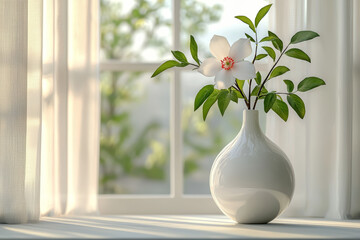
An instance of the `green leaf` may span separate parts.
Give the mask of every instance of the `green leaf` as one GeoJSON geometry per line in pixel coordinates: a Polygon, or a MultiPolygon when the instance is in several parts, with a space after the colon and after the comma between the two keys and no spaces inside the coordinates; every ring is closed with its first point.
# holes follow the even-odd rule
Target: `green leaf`
{"type": "Polygon", "coordinates": [[[226,89],[222,89],[219,94],[218,97],[218,105],[221,115],[223,116],[230,102],[231,98],[231,97],[228,90],[226,89]]]}
{"type": "Polygon", "coordinates": [[[303,51],[300,49],[296,48],[292,48],[285,52],[285,53],[287,56],[303,60],[310,62],[311,62],[311,60],[309,56],[303,51]]]}
{"type": "Polygon", "coordinates": [[[263,38],[259,41],[261,42],[270,41],[278,39],[277,37],[273,36],[267,36],[263,38]]]}
{"type": "Polygon", "coordinates": [[[250,39],[250,41],[254,42],[256,41],[252,38],[254,37],[252,37],[246,33],[245,34],[248,39],[250,39]]]}
{"type": "Polygon", "coordinates": [[[240,89],[243,90],[243,85],[244,87],[245,80],[242,80],[236,79],[236,82],[240,89]]]}
{"type": "Polygon", "coordinates": [[[294,83],[290,80],[283,80],[284,82],[287,86],[287,90],[289,93],[293,91],[294,87],[294,83]]]}
{"type": "Polygon", "coordinates": [[[277,67],[271,72],[270,77],[269,79],[279,76],[291,70],[285,66],[279,66],[277,67]]]}
{"type": "Polygon", "coordinates": [[[268,54],[273,60],[274,61],[275,61],[276,55],[274,50],[270,47],[265,46],[263,47],[262,47],[268,54]]]}
{"type": "MultiPolygon", "coordinates": [[[[239,90],[243,90],[243,85],[244,87],[245,80],[242,80],[236,79],[236,82],[237,86],[241,89],[239,90]]],[[[241,94],[237,88],[232,87],[232,88],[236,93],[239,99],[240,98],[244,98],[241,94]]]]}
{"type": "Polygon", "coordinates": [[[257,71],[255,80],[258,85],[262,84],[261,83],[262,76],[261,75],[259,71],[258,73],[257,71]]]}
{"type": "Polygon", "coordinates": [[[290,43],[293,44],[299,43],[305,41],[310,40],[314,38],[319,36],[319,34],[315,32],[311,31],[299,31],[292,37],[290,43]]]}
{"type": "Polygon", "coordinates": [[[196,111],[203,103],[212,93],[214,90],[214,85],[206,85],[198,92],[195,98],[194,107],[194,111],[196,111]]]}
{"type": "Polygon", "coordinates": [[[192,57],[194,60],[195,61],[200,65],[200,62],[198,58],[198,46],[193,36],[191,34],[190,39],[190,50],[192,57]]]}
{"type": "Polygon", "coordinates": [[[273,5],[271,4],[270,4],[266,6],[262,8],[261,8],[257,14],[256,18],[255,19],[255,27],[257,27],[259,23],[262,19],[267,13],[271,7],[273,5]]]}
{"type": "Polygon", "coordinates": [[[271,109],[277,98],[275,93],[273,92],[268,93],[265,97],[264,102],[264,110],[266,113],[271,109]]]}
{"type": "Polygon", "coordinates": [[[326,85],[326,83],[321,79],[317,77],[307,77],[298,84],[298,88],[297,86],[298,91],[303,92],[307,91],[320,86],[322,85],[326,85]]]}
{"type": "MultiPolygon", "coordinates": [[[[258,85],[252,90],[251,95],[252,96],[257,96],[260,88],[260,86],[258,85]]],[[[261,91],[261,94],[259,95],[264,95],[268,93],[267,89],[264,87],[263,87],[261,91]]]]}
{"type": "Polygon", "coordinates": [[[266,54],[260,54],[256,56],[256,60],[260,60],[266,57],[268,55],[266,54]]]}
{"type": "Polygon", "coordinates": [[[273,105],[271,109],[286,122],[287,121],[289,112],[287,104],[285,102],[278,99],[277,98],[273,105]]]}
{"type": "Polygon", "coordinates": [[[188,62],[186,56],[180,51],[171,51],[174,57],[178,60],[183,63],[187,63],[188,62]]]}
{"type": "Polygon", "coordinates": [[[214,89],[213,93],[209,96],[203,105],[203,120],[205,121],[207,116],[210,109],[216,101],[217,101],[218,97],[220,91],[218,89],[214,89]]]}
{"type": "Polygon", "coordinates": [[[238,90],[233,87],[231,87],[231,90],[236,93],[237,98],[241,98],[242,100],[243,97],[238,90]]]}
{"type": "Polygon", "coordinates": [[[168,61],[167,61],[160,65],[155,71],[151,77],[152,78],[156,76],[162,72],[170,68],[175,67],[182,67],[183,65],[183,64],[178,62],[174,60],[170,60],[168,61]]]}
{"type": "Polygon", "coordinates": [[[281,39],[274,33],[270,31],[268,31],[268,35],[272,37],[275,37],[274,41],[273,39],[272,42],[273,46],[278,50],[281,52],[283,48],[283,43],[281,39]]]}
{"type": "Polygon", "coordinates": [[[181,62],[183,63],[178,63],[180,64],[176,67],[184,67],[189,65],[189,63],[181,62]]]}
{"type": "Polygon", "coordinates": [[[244,16],[237,16],[234,18],[236,18],[247,24],[254,33],[256,33],[256,31],[253,23],[248,17],[244,16]]]}
{"type": "Polygon", "coordinates": [[[232,101],[238,103],[238,96],[236,92],[238,91],[231,89],[230,92],[230,97],[232,101]]]}
{"type": "Polygon", "coordinates": [[[290,106],[291,106],[301,119],[303,119],[305,115],[305,105],[301,98],[295,94],[290,94],[287,96],[287,100],[290,106]]]}

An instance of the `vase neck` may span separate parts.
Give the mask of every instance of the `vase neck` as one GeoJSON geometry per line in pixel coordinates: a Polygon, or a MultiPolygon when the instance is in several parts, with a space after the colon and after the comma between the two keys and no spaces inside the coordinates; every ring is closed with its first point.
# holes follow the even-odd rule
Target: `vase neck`
{"type": "Polygon", "coordinates": [[[243,120],[242,129],[248,131],[262,132],[259,124],[259,114],[258,110],[244,110],[243,113],[243,120]]]}

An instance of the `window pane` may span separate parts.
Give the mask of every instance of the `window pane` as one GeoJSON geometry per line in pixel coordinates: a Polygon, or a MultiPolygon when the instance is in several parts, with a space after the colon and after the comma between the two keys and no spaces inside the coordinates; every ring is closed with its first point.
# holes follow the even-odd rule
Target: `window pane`
{"type": "Polygon", "coordinates": [[[213,80],[199,75],[200,74],[189,72],[184,72],[181,79],[182,83],[182,95],[183,103],[182,118],[183,140],[184,174],[185,178],[184,189],[184,194],[209,194],[209,174],[213,161],[222,148],[231,140],[235,137],[241,127],[242,115],[242,110],[245,106],[241,103],[237,104],[231,102],[222,118],[216,103],[209,112],[206,121],[203,121],[202,112],[202,107],[195,112],[193,110],[194,99],[197,92],[205,85],[212,84],[213,80]]]}
{"type": "MultiPolygon", "coordinates": [[[[187,72],[183,71],[181,80],[182,88],[182,101],[183,107],[182,114],[183,142],[184,180],[184,194],[210,194],[209,185],[209,175],[212,164],[217,155],[237,134],[241,128],[242,116],[242,111],[246,105],[241,101],[237,104],[231,102],[223,117],[220,114],[217,104],[212,107],[205,122],[202,120],[202,107],[193,113],[193,104],[196,94],[203,86],[214,83],[214,77],[208,78],[201,75],[195,72],[187,72]]],[[[267,1],[259,0],[248,1],[242,0],[235,1],[227,0],[218,0],[209,2],[205,0],[197,0],[198,5],[212,6],[212,21],[203,24],[203,28],[199,32],[196,26],[191,26],[191,22],[187,16],[185,5],[189,0],[182,0],[182,23],[189,28],[183,27],[181,34],[182,42],[182,48],[187,52],[189,41],[188,42],[189,34],[193,34],[199,45],[199,55],[202,60],[211,55],[209,49],[209,42],[214,34],[225,36],[231,44],[240,38],[245,38],[244,32],[253,35],[247,25],[233,17],[239,15],[245,15],[254,20],[258,10],[269,3],[267,1]]],[[[269,19],[265,17],[259,26],[259,38],[265,36],[269,19]]],[[[260,123],[263,129],[265,125],[265,116],[260,112],[260,123]]],[[[258,103],[258,109],[262,109],[262,103],[258,103]]],[[[259,69],[265,66],[257,65],[256,68],[259,69]]],[[[253,59],[250,55],[249,59],[253,59]]]]}
{"type": "Polygon", "coordinates": [[[100,181],[99,186],[101,194],[170,194],[169,167],[170,152],[169,133],[169,96],[169,75],[163,74],[160,78],[150,79],[151,73],[137,72],[101,72],[101,131],[100,154],[100,181]]]}
{"type": "MultiPolygon", "coordinates": [[[[206,0],[182,0],[181,5],[181,21],[182,27],[181,31],[182,49],[188,50],[189,46],[189,34],[193,35],[198,43],[200,53],[209,53],[209,42],[213,35],[221,35],[226,37],[231,44],[240,38],[245,38],[245,32],[254,37],[255,38],[254,34],[246,24],[235,18],[235,16],[244,15],[250,18],[253,22],[259,9],[264,6],[270,4],[265,0],[214,0],[210,1],[206,0]],[[195,11],[201,7],[203,11],[195,11]],[[196,12],[196,16],[193,16],[193,12],[196,12]]],[[[268,18],[266,15],[258,26],[258,33],[259,37],[263,37],[267,34],[268,18]]],[[[204,54],[201,56],[206,56],[209,54],[204,54]]]]}
{"type": "Polygon", "coordinates": [[[166,0],[101,0],[101,60],[114,59],[126,62],[137,62],[160,61],[170,57],[169,50],[172,42],[171,25],[171,0],[166,0]]]}

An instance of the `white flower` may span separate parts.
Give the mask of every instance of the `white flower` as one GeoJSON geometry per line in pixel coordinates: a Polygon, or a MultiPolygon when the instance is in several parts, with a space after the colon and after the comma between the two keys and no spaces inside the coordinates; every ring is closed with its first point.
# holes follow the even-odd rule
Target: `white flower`
{"type": "Polygon", "coordinates": [[[210,42],[210,50],[214,58],[209,58],[205,60],[199,67],[198,71],[204,75],[210,77],[215,76],[215,82],[216,88],[221,89],[226,89],[232,86],[235,82],[235,78],[243,80],[254,78],[256,76],[254,64],[248,61],[244,61],[244,58],[250,55],[252,51],[249,39],[241,38],[237,41],[230,47],[230,46],[226,38],[222,36],[214,35],[210,42]]]}

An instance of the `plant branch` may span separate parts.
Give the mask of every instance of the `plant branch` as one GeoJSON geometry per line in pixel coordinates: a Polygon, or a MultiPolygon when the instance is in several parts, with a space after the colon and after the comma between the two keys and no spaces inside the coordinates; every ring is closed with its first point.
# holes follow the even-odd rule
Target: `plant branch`
{"type": "MultiPolygon", "coordinates": [[[[254,57],[252,63],[253,65],[256,59],[258,46],[258,41],[257,32],[255,32],[255,40],[256,38],[255,43],[256,45],[254,57]]],[[[252,79],[250,79],[249,86],[249,101],[248,99],[249,107],[247,108],[251,109],[251,91],[252,79]]]]}
{"type": "Polygon", "coordinates": [[[275,92],[275,94],[282,94],[286,95],[295,94],[297,91],[293,92],[275,92]]]}
{"type": "Polygon", "coordinates": [[[201,67],[199,65],[191,63],[188,63],[189,65],[194,66],[198,68],[201,67]]]}
{"type": "Polygon", "coordinates": [[[277,64],[289,46],[291,44],[289,43],[286,47],[281,53],[279,57],[270,70],[260,87],[254,103],[253,110],[255,109],[257,102],[261,93],[262,89],[267,81],[268,81],[268,79],[271,73],[274,69],[277,64]]]}
{"type": "Polygon", "coordinates": [[[252,79],[250,79],[249,84],[249,96],[248,94],[249,98],[248,102],[249,104],[249,110],[251,107],[251,91],[252,79]]]}
{"type": "Polygon", "coordinates": [[[252,108],[251,107],[247,100],[246,96],[238,85],[237,82],[236,82],[234,86],[235,89],[240,92],[241,95],[244,99],[246,106],[247,104],[248,109],[252,108]]]}
{"type": "MultiPolygon", "coordinates": [[[[297,91],[293,92],[273,92],[276,94],[290,95],[296,93],[297,91]]],[[[259,98],[266,96],[267,95],[260,95],[259,98]]]]}
{"type": "Polygon", "coordinates": [[[255,53],[252,63],[254,64],[254,63],[256,59],[257,54],[258,44],[257,32],[255,32],[255,39],[256,37],[255,44],[256,44],[255,53]]]}

